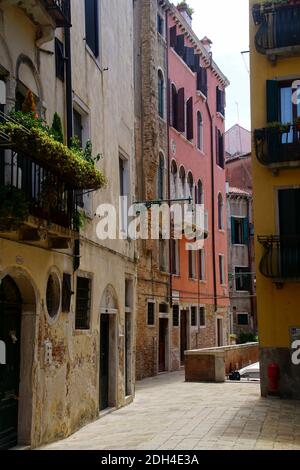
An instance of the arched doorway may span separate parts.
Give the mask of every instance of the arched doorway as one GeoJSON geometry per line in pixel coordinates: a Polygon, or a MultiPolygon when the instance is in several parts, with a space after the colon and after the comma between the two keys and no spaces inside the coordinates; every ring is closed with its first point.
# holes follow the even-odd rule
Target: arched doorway
{"type": "Polygon", "coordinates": [[[99,410],[101,411],[107,408],[111,408],[116,406],[117,398],[117,381],[118,359],[118,310],[117,299],[114,288],[111,286],[107,286],[102,297],[100,315],[100,356],[99,379],[99,410]]]}
{"type": "Polygon", "coordinates": [[[20,374],[20,354],[21,332],[22,301],[20,292],[15,282],[10,276],[6,276],[0,283],[0,339],[5,346],[5,353],[4,364],[0,364],[0,449],[9,449],[18,443],[18,409],[20,374]]]}

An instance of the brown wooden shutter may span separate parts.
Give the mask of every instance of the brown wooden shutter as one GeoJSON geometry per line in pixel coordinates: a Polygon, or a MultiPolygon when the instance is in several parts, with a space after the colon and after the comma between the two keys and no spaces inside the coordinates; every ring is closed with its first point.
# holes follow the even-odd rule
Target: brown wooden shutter
{"type": "Polygon", "coordinates": [[[180,88],[178,91],[177,113],[177,129],[180,133],[185,131],[185,97],[184,88],[180,88]]]}
{"type": "Polygon", "coordinates": [[[194,136],[193,123],[193,99],[191,96],[187,102],[187,138],[188,140],[192,140],[194,136]]]}
{"type": "Polygon", "coordinates": [[[215,142],[216,150],[215,148],[216,154],[216,161],[218,165],[219,163],[219,140],[218,129],[219,128],[215,127],[215,142]]]}
{"type": "Polygon", "coordinates": [[[176,48],[177,42],[177,30],[176,25],[170,28],[170,47],[172,47],[176,48]]]}
{"type": "Polygon", "coordinates": [[[199,72],[200,68],[200,54],[195,54],[194,57],[193,71],[195,72],[199,72]]]}
{"type": "Polygon", "coordinates": [[[184,33],[183,35],[181,35],[177,36],[176,45],[176,51],[179,56],[184,57],[185,49],[185,45],[184,43],[185,37],[184,33]]]}

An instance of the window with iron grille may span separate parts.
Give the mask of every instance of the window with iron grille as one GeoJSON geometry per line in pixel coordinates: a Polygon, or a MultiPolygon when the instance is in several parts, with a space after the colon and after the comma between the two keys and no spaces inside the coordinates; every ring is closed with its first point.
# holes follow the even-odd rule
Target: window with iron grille
{"type": "Polygon", "coordinates": [[[178,327],[179,325],[179,307],[178,305],[174,305],[173,308],[173,325],[174,327],[178,327]]]}
{"type": "Polygon", "coordinates": [[[191,307],[191,326],[197,326],[197,311],[196,307],[191,307]]]}
{"type": "Polygon", "coordinates": [[[200,307],[199,310],[199,323],[200,327],[204,327],[206,326],[206,322],[205,307],[200,307]]]}
{"type": "Polygon", "coordinates": [[[76,311],[75,328],[79,330],[85,330],[89,329],[90,325],[90,320],[91,298],[91,279],[77,276],[77,281],[76,304],[76,311]]]}
{"type": "Polygon", "coordinates": [[[65,67],[64,48],[64,44],[57,38],[55,38],[55,59],[56,73],[56,77],[60,79],[62,81],[64,81],[65,77],[65,67]]]}
{"type": "Polygon", "coordinates": [[[154,326],[155,324],[155,303],[153,302],[148,302],[147,311],[147,322],[148,326],[154,326]]]}

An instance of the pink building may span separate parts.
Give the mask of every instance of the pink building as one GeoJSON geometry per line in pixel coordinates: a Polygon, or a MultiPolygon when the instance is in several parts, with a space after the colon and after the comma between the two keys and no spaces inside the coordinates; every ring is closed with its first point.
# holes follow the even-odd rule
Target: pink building
{"type": "Polygon", "coordinates": [[[228,312],[229,308],[226,215],[226,191],[224,139],[225,123],[225,88],[230,84],[212,59],[211,42],[207,37],[200,41],[191,28],[191,18],[185,6],[180,11],[172,5],[167,13],[168,45],[168,58],[169,122],[169,147],[170,187],[171,199],[191,197],[195,203],[204,203],[207,223],[207,236],[203,249],[193,253],[186,250],[186,241],[173,242],[171,251],[172,293],[173,313],[176,317],[180,330],[178,346],[182,362],[185,349],[228,344],[228,312]]]}

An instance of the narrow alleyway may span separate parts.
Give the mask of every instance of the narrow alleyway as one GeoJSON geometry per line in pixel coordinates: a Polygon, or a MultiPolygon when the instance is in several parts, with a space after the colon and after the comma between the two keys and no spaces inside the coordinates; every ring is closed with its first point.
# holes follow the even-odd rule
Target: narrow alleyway
{"type": "Polygon", "coordinates": [[[177,372],[142,381],[137,384],[136,400],[132,405],[114,412],[87,426],[68,439],[44,447],[44,449],[61,450],[145,449],[150,450],[165,449],[169,450],[182,449],[300,449],[300,402],[275,399],[261,399],[259,392],[259,383],[236,383],[214,384],[185,383],[183,372],[177,372]]]}

